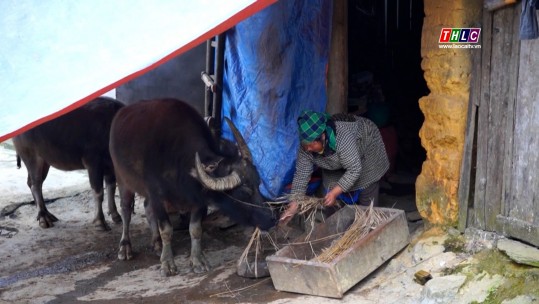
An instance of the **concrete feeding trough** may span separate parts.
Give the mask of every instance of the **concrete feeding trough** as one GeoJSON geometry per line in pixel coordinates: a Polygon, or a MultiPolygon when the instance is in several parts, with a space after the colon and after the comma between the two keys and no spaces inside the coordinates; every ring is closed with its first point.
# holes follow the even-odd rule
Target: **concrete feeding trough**
{"type": "Polygon", "coordinates": [[[314,227],[308,240],[306,241],[307,234],[302,235],[274,254],[266,258],[269,270],[275,289],[283,291],[335,298],[342,298],[344,293],[409,244],[409,231],[404,211],[395,209],[383,208],[373,208],[387,215],[385,220],[363,237],[359,239],[348,248],[333,258],[331,262],[321,262],[313,259],[321,253],[324,248],[330,247],[333,241],[338,240],[354,221],[355,213],[353,209],[345,207],[314,227]]]}

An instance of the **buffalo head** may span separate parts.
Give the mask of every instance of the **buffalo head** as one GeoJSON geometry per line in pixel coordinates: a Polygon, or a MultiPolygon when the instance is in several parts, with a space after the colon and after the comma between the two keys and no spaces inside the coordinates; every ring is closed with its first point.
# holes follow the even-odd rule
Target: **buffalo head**
{"type": "Polygon", "coordinates": [[[238,146],[238,152],[236,156],[232,157],[222,157],[210,161],[202,162],[198,153],[195,153],[195,161],[196,177],[205,188],[211,191],[211,196],[213,202],[227,215],[236,221],[245,224],[258,227],[263,230],[267,230],[275,225],[276,221],[276,217],[269,206],[265,203],[263,198],[259,191],[260,177],[256,168],[253,163],[253,159],[250,151],[239,131],[229,119],[224,118],[231,129],[238,146]]]}

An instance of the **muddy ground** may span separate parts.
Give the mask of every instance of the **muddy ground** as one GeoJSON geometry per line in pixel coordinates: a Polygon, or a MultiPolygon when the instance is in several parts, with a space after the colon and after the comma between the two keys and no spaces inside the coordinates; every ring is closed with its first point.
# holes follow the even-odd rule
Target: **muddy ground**
{"type": "MultiPolygon", "coordinates": [[[[140,197],[135,206],[135,214],[132,218],[131,231],[134,259],[129,261],[118,261],[117,256],[118,245],[121,237],[121,224],[115,224],[107,217],[111,231],[96,231],[91,222],[94,215],[92,195],[83,173],[77,172],[66,173],[52,170],[44,186],[48,210],[59,218],[54,227],[47,229],[40,228],[36,220],[37,210],[25,184],[26,176],[24,168],[16,170],[13,153],[0,147],[0,191],[0,255],[0,303],[73,303],[78,302],[101,303],[389,303],[405,303],[405,297],[416,298],[422,287],[408,279],[407,283],[415,289],[403,286],[390,293],[384,292],[380,285],[387,280],[382,277],[392,277],[393,273],[384,271],[385,266],[349,290],[343,299],[339,300],[276,291],[270,277],[259,279],[248,279],[236,275],[236,264],[251,236],[254,229],[233,224],[217,212],[211,214],[204,222],[203,247],[213,270],[204,274],[196,274],[190,271],[188,257],[190,246],[189,232],[177,220],[173,240],[176,261],[180,274],[170,277],[161,277],[159,270],[159,257],[149,249],[150,235],[140,197]]],[[[422,230],[422,225],[421,221],[410,223],[412,232],[422,230]]],[[[300,230],[293,230],[290,237],[300,234],[300,230]]]]}
{"type": "Polygon", "coordinates": [[[253,229],[235,225],[228,227],[230,223],[216,212],[205,220],[203,237],[206,255],[212,267],[212,271],[202,275],[189,272],[188,257],[190,245],[189,231],[185,229],[175,231],[173,245],[180,274],[174,277],[164,278],[159,275],[159,257],[149,249],[150,234],[139,201],[132,222],[132,236],[135,255],[132,261],[117,261],[117,251],[121,233],[121,225],[114,224],[109,220],[112,230],[107,232],[97,231],[91,223],[93,216],[90,190],[75,195],[50,201],[47,206],[51,212],[61,219],[52,229],[40,229],[35,220],[36,209],[32,204],[15,202],[2,210],[6,215],[0,222],[0,274],[0,297],[3,301],[66,303],[90,300],[100,303],[132,303],[138,300],[146,302],[158,302],[165,301],[197,303],[235,303],[239,301],[260,302],[266,303],[279,298],[279,293],[274,290],[271,281],[244,279],[235,274],[237,261],[252,234],[253,229]],[[227,293],[256,283],[261,285],[247,292],[227,293]]]}

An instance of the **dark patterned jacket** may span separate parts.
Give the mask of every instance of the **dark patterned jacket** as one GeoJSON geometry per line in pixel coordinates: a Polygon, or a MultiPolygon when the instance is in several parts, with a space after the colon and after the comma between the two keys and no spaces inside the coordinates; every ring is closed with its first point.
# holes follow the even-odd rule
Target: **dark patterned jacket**
{"type": "Polygon", "coordinates": [[[332,189],[337,183],[346,192],[365,188],[378,181],[385,174],[389,167],[389,163],[383,142],[378,128],[373,122],[365,118],[350,115],[346,115],[349,121],[339,121],[339,117],[335,119],[336,139],[336,152],[329,156],[319,155],[304,151],[300,146],[298,150],[295,172],[292,185],[292,194],[305,194],[309,181],[315,165],[322,168],[323,184],[326,189],[332,189]]]}

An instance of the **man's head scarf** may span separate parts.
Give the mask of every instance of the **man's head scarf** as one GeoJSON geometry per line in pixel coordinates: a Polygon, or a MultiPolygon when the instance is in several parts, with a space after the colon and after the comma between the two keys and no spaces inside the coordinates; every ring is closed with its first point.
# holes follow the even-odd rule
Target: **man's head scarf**
{"type": "Polygon", "coordinates": [[[307,144],[312,142],[316,140],[320,140],[321,135],[325,132],[327,137],[329,147],[334,151],[336,147],[335,132],[328,122],[330,119],[330,115],[325,113],[317,112],[309,110],[304,110],[300,115],[297,120],[298,124],[300,140],[302,144],[307,144]]]}

